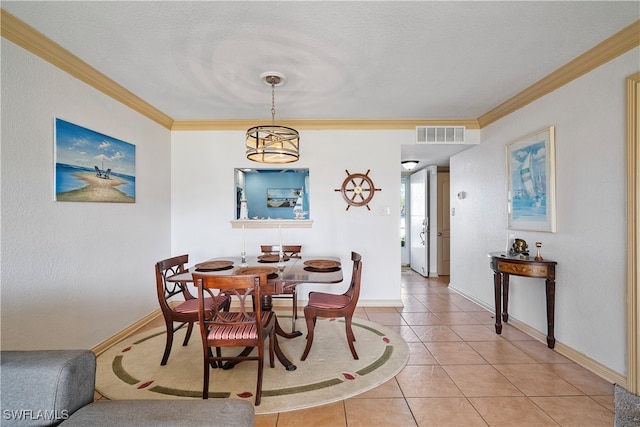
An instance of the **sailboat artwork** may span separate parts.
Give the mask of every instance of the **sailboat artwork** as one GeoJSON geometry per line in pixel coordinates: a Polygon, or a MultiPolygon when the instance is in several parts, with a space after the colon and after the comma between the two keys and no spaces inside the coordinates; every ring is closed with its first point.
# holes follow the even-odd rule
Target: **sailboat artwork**
{"type": "MultiPolygon", "coordinates": [[[[544,221],[546,214],[546,178],[544,158],[544,143],[542,142],[513,153],[514,161],[520,166],[514,171],[519,177],[519,187],[516,188],[513,205],[513,214],[514,218],[528,217],[532,220],[544,221]],[[520,162],[519,158],[524,158],[520,162]]],[[[517,177],[514,181],[518,183],[517,177]]]]}
{"type": "Polygon", "coordinates": [[[509,228],[539,231],[555,231],[555,216],[552,210],[555,206],[553,147],[553,127],[546,131],[507,146],[508,182],[509,180],[508,199],[509,228]]]}

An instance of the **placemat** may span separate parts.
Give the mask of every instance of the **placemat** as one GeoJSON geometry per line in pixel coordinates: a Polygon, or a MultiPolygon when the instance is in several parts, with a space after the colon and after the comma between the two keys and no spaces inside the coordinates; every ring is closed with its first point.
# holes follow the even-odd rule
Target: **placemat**
{"type": "Polygon", "coordinates": [[[201,263],[195,265],[196,271],[216,271],[229,269],[233,267],[234,262],[229,260],[216,260],[212,261],[209,261],[201,263]]]}

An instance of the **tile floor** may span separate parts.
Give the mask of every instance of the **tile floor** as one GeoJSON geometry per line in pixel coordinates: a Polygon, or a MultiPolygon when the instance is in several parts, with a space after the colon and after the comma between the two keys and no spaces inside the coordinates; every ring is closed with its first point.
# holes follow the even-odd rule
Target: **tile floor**
{"type": "Polygon", "coordinates": [[[402,269],[402,288],[403,308],[359,308],[356,315],[397,330],[410,345],[410,356],[407,366],[394,378],[373,390],[346,400],[310,409],[256,416],[256,427],[321,426],[367,427],[418,426],[613,426],[614,416],[613,385],[507,324],[503,328],[502,335],[495,335],[493,314],[448,289],[448,277],[426,279],[408,269],[402,269]]]}

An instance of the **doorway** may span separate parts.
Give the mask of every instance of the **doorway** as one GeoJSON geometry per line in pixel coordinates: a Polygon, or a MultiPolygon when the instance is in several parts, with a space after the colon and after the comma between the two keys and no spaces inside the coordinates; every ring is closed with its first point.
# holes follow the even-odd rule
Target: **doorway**
{"type": "Polygon", "coordinates": [[[450,177],[449,172],[438,172],[437,175],[437,240],[437,272],[438,276],[450,276],[450,215],[454,214],[452,210],[450,214],[450,177]]]}
{"type": "Polygon", "coordinates": [[[413,173],[409,178],[409,234],[410,256],[410,265],[411,269],[425,277],[429,277],[429,218],[428,177],[426,169],[422,169],[413,173]]]}
{"type": "Polygon", "coordinates": [[[408,224],[407,222],[408,218],[408,192],[409,180],[407,176],[403,176],[401,179],[400,196],[400,235],[401,257],[401,263],[402,267],[410,265],[410,259],[408,224]]]}

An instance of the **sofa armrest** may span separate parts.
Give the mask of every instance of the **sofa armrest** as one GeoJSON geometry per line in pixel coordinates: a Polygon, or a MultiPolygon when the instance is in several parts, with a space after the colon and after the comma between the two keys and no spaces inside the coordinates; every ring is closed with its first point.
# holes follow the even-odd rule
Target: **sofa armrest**
{"type": "Polygon", "coordinates": [[[77,410],[93,401],[95,384],[96,358],[90,350],[45,350],[41,351],[0,351],[0,364],[1,392],[2,426],[40,426],[57,425],[77,410]]]}
{"type": "Polygon", "coordinates": [[[255,422],[255,414],[252,402],[239,399],[200,399],[166,400],[138,400],[98,401],[83,407],[63,423],[60,427],[84,427],[89,426],[112,427],[197,427],[201,426],[230,427],[253,427],[255,422]]]}

